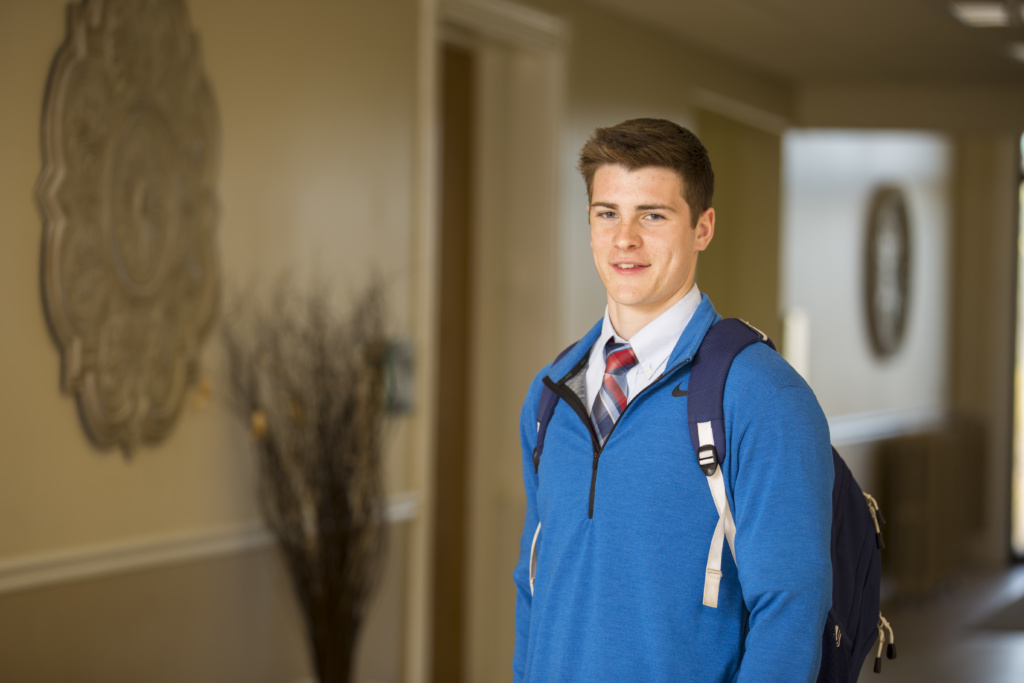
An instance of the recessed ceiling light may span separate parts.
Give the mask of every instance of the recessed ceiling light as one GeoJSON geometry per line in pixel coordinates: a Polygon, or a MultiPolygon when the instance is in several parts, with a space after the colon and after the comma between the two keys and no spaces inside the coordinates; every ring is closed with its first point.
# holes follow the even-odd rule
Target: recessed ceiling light
{"type": "Polygon", "coordinates": [[[982,28],[1010,26],[1010,16],[1008,8],[1003,2],[985,1],[965,1],[963,2],[953,2],[949,4],[950,10],[954,17],[962,23],[968,26],[982,28]]]}

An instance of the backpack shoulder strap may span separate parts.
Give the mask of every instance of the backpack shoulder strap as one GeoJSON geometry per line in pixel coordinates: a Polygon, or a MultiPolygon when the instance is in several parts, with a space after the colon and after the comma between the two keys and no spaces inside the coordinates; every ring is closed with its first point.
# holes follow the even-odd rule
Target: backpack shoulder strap
{"type": "Polygon", "coordinates": [[[725,457],[724,411],[723,404],[724,388],[730,367],[735,357],[749,345],[759,342],[767,343],[771,348],[775,348],[766,335],[739,318],[722,319],[710,328],[701,343],[694,359],[689,382],[687,401],[688,421],[691,439],[700,464],[706,475],[711,476],[725,457]],[[701,431],[708,432],[702,437],[701,431]]]}
{"type": "Polygon", "coordinates": [[[716,609],[721,577],[721,561],[723,546],[727,540],[735,562],[734,536],[735,527],[725,490],[724,477],[720,466],[727,452],[724,424],[724,387],[733,359],[744,349],[752,344],[762,342],[774,347],[766,335],[743,321],[734,318],[721,320],[710,328],[703,339],[693,362],[687,394],[688,427],[692,444],[702,470],[705,474],[719,515],[719,520],[713,535],[706,571],[703,604],[716,609]]]}
{"type": "MultiPolygon", "coordinates": [[[[533,461],[536,473],[539,469],[539,464],[545,440],[546,430],[555,409],[558,399],[554,392],[545,383],[542,389],[538,404],[537,421],[537,439],[533,454],[533,461]]],[[[558,354],[552,365],[559,361],[575,347],[576,343],[574,342],[558,354]]]]}
{"type": "MultiPolygon", "coordinates": [[[[559,399],[545,381],[542,388],[538,404],[537,421],[537,437],[535,447],[532,456],[536,474],[539,470],[539,464],[543,449],[547,428],[559,399]]],[[[539,521],[532,542],[529,569],[529,579],[531,595],[533,594],[536,571],[536,551],[542,525],[539,521]]],[[[552,364],[553,365],[559,361],[575,347],[575,342],[559,353],[552,364]]]]}

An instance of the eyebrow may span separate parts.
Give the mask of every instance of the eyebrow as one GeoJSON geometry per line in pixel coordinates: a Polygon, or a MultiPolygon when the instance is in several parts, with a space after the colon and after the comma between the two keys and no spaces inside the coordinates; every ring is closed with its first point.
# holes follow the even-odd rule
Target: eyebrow
{"type": "MultiPolygon", "coordinates": [[[[676,210],[672,207],[667,205],[647,204],[635,206],[635,210],[640,211],[649,211],[654,210],[670,212],[674,212],[676,210]]],[[[609,202],[603,202],[599,201],[590,203],[590,208],[601,207],[619,210],[619,205],[609,202]]]]}

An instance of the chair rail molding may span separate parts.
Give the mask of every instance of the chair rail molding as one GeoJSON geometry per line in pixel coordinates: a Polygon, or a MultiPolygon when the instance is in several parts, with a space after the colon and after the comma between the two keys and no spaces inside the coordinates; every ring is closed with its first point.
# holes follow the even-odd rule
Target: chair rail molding
{"type": "MultiPolygon", "coordinates": [[[[260,521],[236,526],[130,539],[0,560],[0,594],[103,577],[179,563],[198,561],[270,547],[274,544],[274,536],[260,521]]],[[[389,523],[405,522],[417,517],[420,498],[414,493],[402,493],[389,497],[385,514],[389,523]]]]}

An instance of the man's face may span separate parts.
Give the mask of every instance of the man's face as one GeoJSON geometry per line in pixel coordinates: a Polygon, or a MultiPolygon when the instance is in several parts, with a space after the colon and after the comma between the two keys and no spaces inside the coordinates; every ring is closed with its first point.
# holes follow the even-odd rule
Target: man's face
{"type": "Polygon", "coordinates": [[[627,339],[683,297],[693,285],[698,253],[708,247],[714,231],[714,210],[709,208],[698,219],[696,227],[692,227],[690,209],[682,194],[682,179],[673,169],[659,167],[645,167],[631,171],[620,165],[605,165],[597,169],[593,180],[589,216],[592,250],[598,273],[606,289],[611,322],[619,335],[627,339]]]}

